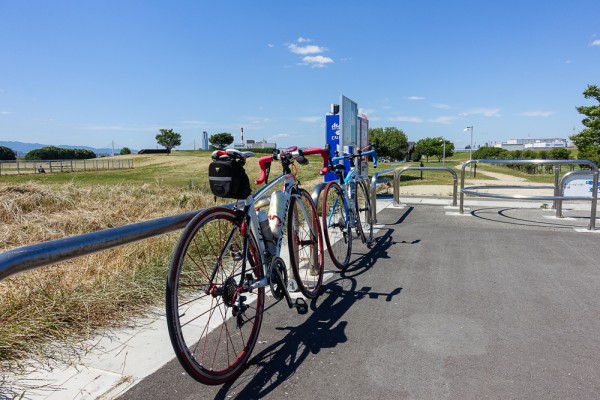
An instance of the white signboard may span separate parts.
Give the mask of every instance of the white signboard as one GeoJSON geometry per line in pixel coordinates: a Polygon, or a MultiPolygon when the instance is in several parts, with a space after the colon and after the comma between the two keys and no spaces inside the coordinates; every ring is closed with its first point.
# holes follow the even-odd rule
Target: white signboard
{"type": "Polygon", "coordinates": [[[340,146],[358,146],[358,129],[357,125],[358,119],[358,110],[357,103],[342,95],[341,97],[340,124],[340,146]]]}
{"type": "MultiPolygon", "coordinates": [[[[573,175],[567,178],[565,182],[564,194],[565,196],[592,197],[593,177],[591,173],[588,175],[583,174],[581,175],[573,175]]],[[[599,182],[597,189],[600,194],[600,184],[599,182]]]]}

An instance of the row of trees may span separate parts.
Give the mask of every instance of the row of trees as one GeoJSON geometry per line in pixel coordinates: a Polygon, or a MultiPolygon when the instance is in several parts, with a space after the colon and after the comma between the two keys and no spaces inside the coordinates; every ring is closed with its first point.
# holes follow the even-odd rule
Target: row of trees
{"type": "MultiPolygon", "coordinates": [[[[172,149],[176,147],[181,145],[181,135],[178,133],[173,131],[173,129],[160,129],[158,134],[156,136],[157,143],[162,146],[166,148],[167,152],[170,153],[172,149]]],[[[209,141],[213,147],[218,148],[224,148],[233,143],[234,139],[233,135],[226,132],[211,135],[209,141]]]]}
{"type": "Polygon", "coordinates": [[[48,146],[30,151],[25,155],[24,159],[29,160],[54,160],[77,159],[88,159],[95,158],[96,155],[93,151],[84,149],[77,149],[61,148],[53,146],[48,146]]]}
{"type": "MultiPolygon", "coordinates": [[[[579,150],[578,158],[591,160],[600,165],[600,105],[577,107],[578,112],[586,116],[581,123],[586,127],[583,131],[570,137],[579,150]]],[[[394,127],[368,129],[371,142],[376,145],[379,156],[396,160],[404,160],[409,152],[407,136],[402,130],[394,127]]],[[[531,150],[509,152],[500,148],[490,147],[482,147],[473,154],[477,158],[531,158],[566,159],[569,155],[567,149],[553,149],[547,152],[535,152],[531,150]]],[[[454,153],[454,143],[440,137],[432,138],[428,137],[418,141],[415,145],[411,160],[418,161],[424,156],[428,162],[430,157],[435,157],[440,161],[444,156],[451,157],[454,153]]],[[[67,149],[51,146],[31,151],[24,158],[29,160],[38,159],[77,159],[94,158],[95,154],[91,150],[75,149],[67,149]]],[[[181,135],[171,129],[160,129],[156,137],[157,143],[166,148],[169,154],[173,148],[181,145],[181,135]]],[[[213,147],[224,148],[234,142],[233,134],[225,132],[212,135],[209,140],[213,147]]],[[[589,85],[583,93],[586,99],[593,98],[600,103],[600,87],[593,85],[589,85]]],[[[0,160],[14,160],[17,155],[10,149],[0,145],[0,160]]],[[[120,154],[131,154],[129,148],[122,148],[120,154]]]]}

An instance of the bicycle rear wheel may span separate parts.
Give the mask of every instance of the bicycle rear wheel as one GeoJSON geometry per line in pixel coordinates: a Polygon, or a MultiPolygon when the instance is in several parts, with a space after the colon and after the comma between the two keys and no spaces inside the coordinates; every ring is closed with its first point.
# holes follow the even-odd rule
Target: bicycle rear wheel
{"type": "Polygon", "coordinates": [[[348,267],[351,255],[352,243],[352,233],[349,227],[349,220],[343,192],[340,186],[337,182],[333,181],[327,184],[324,190],[322,212],[322,224],[325,241],[331,260],[337,268],[343,270],[348,267]]]}
{"type": "Polygon", "coordinates": [[[372,220],[372,211],[369,193],[363,181],[358,181],[356,187],[355,208],[357,213],[359,233],[363,242],[370,246],[373,241],[373,236],[372,229],[373,231],[372,220]]]}
{"type": "Polygon", "coordinates": [[[324,259],[324,251],[320,225],[316,207],[309,193],[303,189],[299,189],[291,197],[287,222],[288,244],[290,255],[290,264],[296,281],[302,294],[308,298],[315,298],[319,295],[323,279],[324,259]]]}
{"type": "Polygon", "coordinates": [[[244,238],[240,230],[244,216],[227,208],[212,208],[193,218],[183,232],[173,254],[166,287],[166,312],[170,339],[176,354],[183,368],[195,379],[205,384],[220,384],[228,381],[240,374],[256,343],[261,326],[264,304],[264,288],[255,289],[251,292],[246,288],[251,280],[260,280],[262,276],[256,241],[252,235],[247,236],[247,253],[244,252],[244,238]],[[243,269],[244,259],[247,263],[243,269]]]}

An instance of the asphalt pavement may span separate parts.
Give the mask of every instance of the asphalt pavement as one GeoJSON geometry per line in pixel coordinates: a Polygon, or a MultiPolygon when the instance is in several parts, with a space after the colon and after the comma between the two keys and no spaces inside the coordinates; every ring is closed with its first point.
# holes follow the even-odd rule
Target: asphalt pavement
{"type": "MultiPolygon", "coordinates": [[[[122,395],[121,399],[272,399],[295,398],[361,399],[597,399],[600,395],[600,231],[588,232],[589,204],[582,208],[565,208],[565,219],[555,219],[553,211],[539,208],[523,208],[513,203],[474,202],[466,214],[460,215],[456,209],[415,200],[406,202],[402,208],[388,206],[378,214],[377,245],[371,250],[357,243],[354,247],[354,262],[346,272],[334,271],[321,296],[311,303],[308,315],[288,311],[287,305],[269,300],[259,339],[247,368],[237,380],[221,386],[204,386],[189,377],[176,360],[172,360],[122,395]]],[[[171,346],[168,342],[155,346],[171,346]]]]}

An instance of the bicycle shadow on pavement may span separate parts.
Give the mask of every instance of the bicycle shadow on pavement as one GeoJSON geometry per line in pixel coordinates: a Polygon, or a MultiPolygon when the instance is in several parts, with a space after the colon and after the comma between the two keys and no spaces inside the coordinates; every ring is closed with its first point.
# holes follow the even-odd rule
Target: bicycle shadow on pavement
{"type": "MultiPolygon", "coordinates": [[[[381,293],[373,292],[370,287],[363,287],[357,290],[357,281],[351,277],[341,277],[327,283],[321,296],[311,302],[311,312],[306,321],[297,326],[279,326],[274,329],[281,331],[288,331],[286,335],[252,357],[245,372],[234,381],[224,384],[215,396],[216,399],[226,399],[230,398],[251,399],[261,398],[269,394],[297,373],[298,368],[311,356],[319,354],[323,349],[331,349],[348,340],[345,332],[348,322],[342,319],[345,313],[358,301],[365,299],[376,299],[383,298],[388,302],[401,292],[402,288],[397,288],[389,293],[381,293]]],[[[301,373],[312,373],[305,370],[301,373]]]]}

